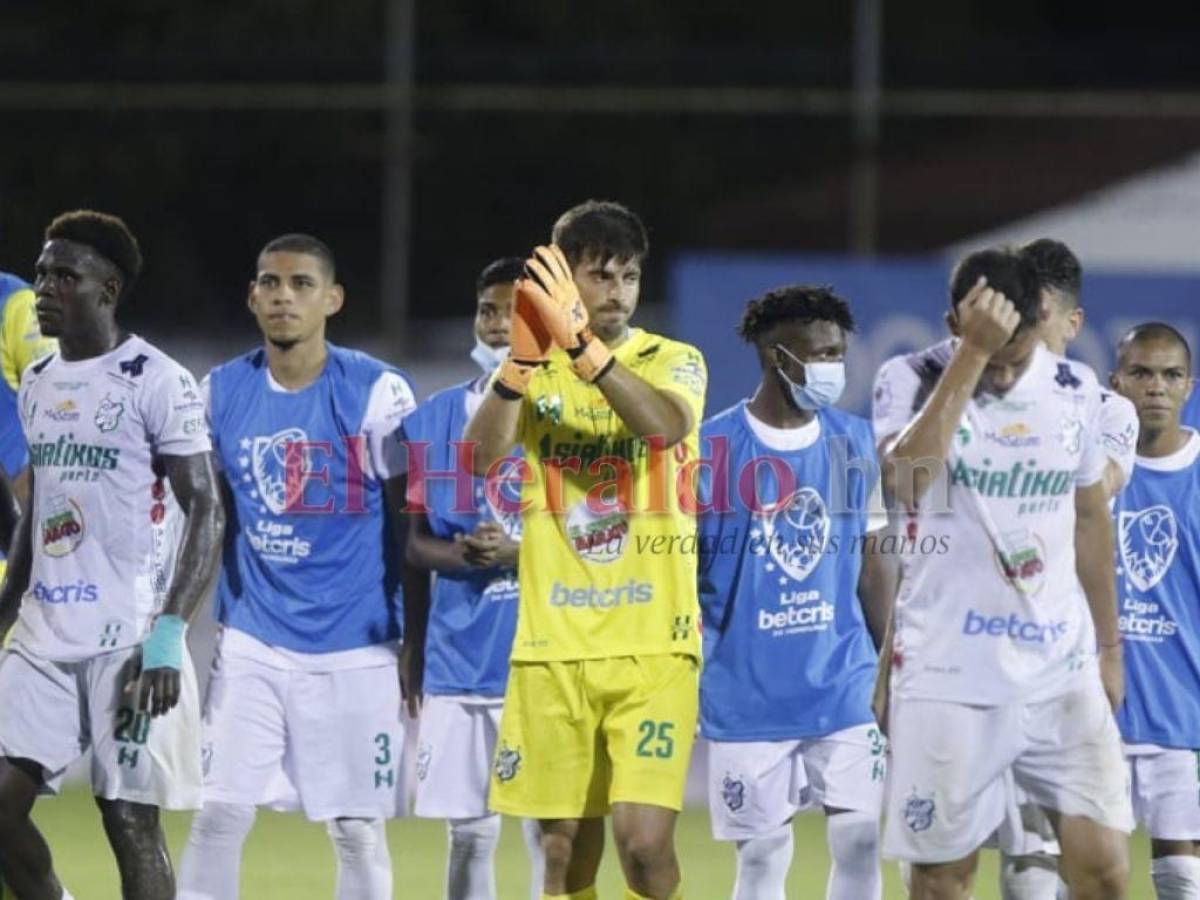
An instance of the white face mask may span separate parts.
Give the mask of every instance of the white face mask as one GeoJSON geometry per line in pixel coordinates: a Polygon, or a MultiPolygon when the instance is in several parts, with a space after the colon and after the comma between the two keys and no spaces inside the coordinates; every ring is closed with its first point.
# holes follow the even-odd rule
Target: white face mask
{"type": "Polygon", "coordinates": [[[793,401],[797,407],[807,410],[815,410],[831,406],[839,400],[845,388],[845,361],[827,362],[805,362],[800,360],[780,345],[776,345],[778,349],[803,367],[805,375],[805,384],[801,385],[795,383],[784,374],[782,369],[778,369],[779,374],[789,389],[793,401]]]}
{"type": "Polygon", "coordinates": [[[470,355],[471,359],[480,366],[485,374],[490,374],[508,357],[509,349],[507,345],[496,348],[491,347],[476,336],[476,344],[470,355]]]}

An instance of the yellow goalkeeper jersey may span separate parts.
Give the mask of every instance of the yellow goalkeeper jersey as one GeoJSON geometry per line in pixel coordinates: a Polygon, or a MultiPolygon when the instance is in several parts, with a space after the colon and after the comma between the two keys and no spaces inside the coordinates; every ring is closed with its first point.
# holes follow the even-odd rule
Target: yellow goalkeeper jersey
{"type": "Polygon", "coordinates": [[[693,413],[693,428],[682,442],[666,449],[661,440],[639,438],[618,418],[599,388],[576,377],[561,351],[534,376],[521,410],[518,435],[530,470],[522,490],[523,530],[519,560],[520,606],[512,659],[519,661],[555,661],[666,653],[700,654],[694,507],[689,508],[707,376],[703,356],[692,346],[637,329],[613,352],[618,361],[653,387],[674,392],[686,401],[693,413]]]}

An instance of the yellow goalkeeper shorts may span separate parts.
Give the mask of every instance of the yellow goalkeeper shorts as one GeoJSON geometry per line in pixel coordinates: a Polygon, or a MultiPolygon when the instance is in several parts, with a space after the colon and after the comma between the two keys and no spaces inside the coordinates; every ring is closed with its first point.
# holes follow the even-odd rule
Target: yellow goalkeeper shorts
{"type": "Polygon", "coordinates": [[[494,811],[531,818],[586,818],[607,815],[613,803],[640,803],[680,810],[698,715],[699,666],[695,657],[664,654],[647,656],[547,662],[513,662],[510,673],[491,779],[489,804],[494,811]]]}

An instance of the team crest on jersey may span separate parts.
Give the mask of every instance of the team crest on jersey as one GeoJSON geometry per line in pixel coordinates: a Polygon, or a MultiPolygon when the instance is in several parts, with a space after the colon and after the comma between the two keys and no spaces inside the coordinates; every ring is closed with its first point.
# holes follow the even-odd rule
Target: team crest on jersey
{"type": "Polygon", "coordinates": [[[537,398],[534,404],[534,411],[536,420],[541,421],[548,418],[553,424],[559,424],[562,418],[563,404],[561,395],[547,396],[543,395],[537,398]]]}
{"type": "Polygon", "coordinates": [[[1080,452],[1083,424],[1081,420],[1071,417],[1065,417],[1060,424],[1058,434],[1059,442],[1068,453],[1073,455],[1080,452]]]}
{"type": "Polygon", "coordinates": [[[432,752],[431,746],[425,742],[421,742],[418,747],[416,761],[416,773],[419,780],[423,782],[427,778],[432,752]]]}
{"type": "Polygon", "coordinates": [[[792,580],[803,581],[813,571],[821,559],[829,540],[831,525],[826,506],[820,494],[813,488],[806,486],[799,489],[783,500],[764,509],[761,515],[764,546],[774,562],[792,580]]]}
{"type": "Polygon", "coordinates": [[[518,774],[522,760],[522,756],[519,750],[511,748],[504,742],[502,742],[497,752],[494,765],[494,769],[497,779],[502,782],[507,782],[511,780],[518,774]]]}
{"type": "Polygon", "coordinates": [[[42,524],[42,550],[49,556],[57,558],[66,556],[73,552],[83,540],[85,533],[84,520],[81,508],[74,500],[58,493],[48,499],[49,513],[42,524]]]}
{"type": "Polygon", "coordinates": [[[124,403],[113,399],[107,392],[98,407],[94,419],[94,423],[99,430],[106,433],[115,430],[119,423],[124,411],[124,403]]]}
{"type": "Polygon", "coordinates": [[[1119,551],[1126,576],[1135,587],[1144,592],[1156,586],[1170,567],[1179,545],[1177,523],[1172,511],[1164,505],[1157,505],[1135,512],[1120,512],[1118,529],[1119,551]]]}
{"type": "Polygon", "coordinates": [[[730,811],[736,813],[743,808],[745,801],[745,784],[743,780],[732,778],[727,772],[722,779],[722,800],[730,811]]]}
{"type": "Polygon", "coordinates": [[[568,513],[566,521],[567,538],[575,552],[580,558],[593,563],[611,563],[621,558],[625,552],[629,530],[629,521],[627,513],[619,508],[604,512],[593,511],[589,506],[588,501],[584,499],[575,504],[568,513]]]}
{"type": "Polygon", "coordinates": [[[270,436],[256,436],[252,441],[250,458],[243,456],[238,460],[243,467],[250,466],[257,489],[258,498],[274,515],[281,515],[295,504],[300,498],[298,494],[307,480],[304,476],[312,472],[312,462],[306,432],[297,426],[282,430],[270,436]],[[299,455],[300,471],[292,473],[289,480],[288,465],[288,449],[291,444],[303,444],[299,455]]]}
{"type": "Polygon", "coordinates": [[[907,798],[904,809],[904,818],[907,825],[913,832],[921,832],[929,829],[932,825],[935,808],[935,803],[932,797],[926,798],[919,797],[915,791],[907,798]]]}
{"type": "Polygon", "coordinates": [[[476,502],[481,516],[489,517],[499,524],[510,539],[520,542],[523,528],[523,519],[520,509],[522,483],[520,478],[522,462],[511,458],[500,461],[495,478],[492,484],[497,497],[481,483],[476,490],[476,502]]]}

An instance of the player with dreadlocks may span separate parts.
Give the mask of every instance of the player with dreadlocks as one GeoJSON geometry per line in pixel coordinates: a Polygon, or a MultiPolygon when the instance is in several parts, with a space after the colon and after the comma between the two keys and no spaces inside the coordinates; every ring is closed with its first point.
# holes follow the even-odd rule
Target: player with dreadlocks
{"type": "Polygon", "coordinates": [[[885,774],[884,741],[870,708],[878,645],[885,630],[893,589],[885,562],[884,510],[870,422],[833,408],[844,387],[846,336],[855,329],[847,303],[825,287],[787,286],[748,303],[739,334],[757,350],[763,376],[754,394],[702,425],[702,451],[714,463],[699,484],[699,586],[706,662],[701,681],[701,732],[711,742],[708,782],[714,837],[737,843],[736,900],[782,900],[793,847],[792,817],[803,808],[824,810],[832,865],[827,896],[833,900],[880,898],[879,825],[885,774]]]}

